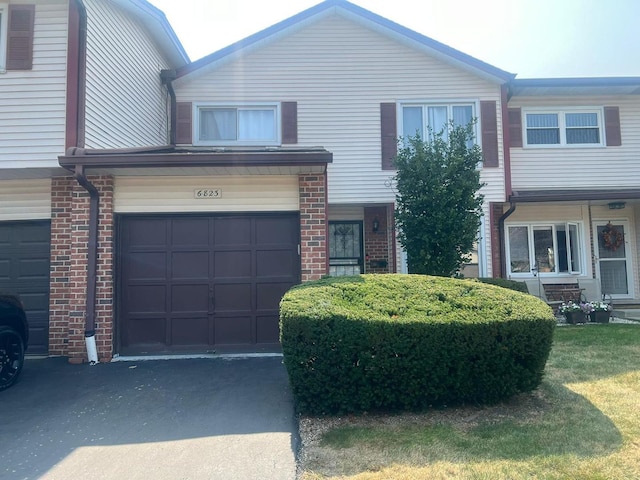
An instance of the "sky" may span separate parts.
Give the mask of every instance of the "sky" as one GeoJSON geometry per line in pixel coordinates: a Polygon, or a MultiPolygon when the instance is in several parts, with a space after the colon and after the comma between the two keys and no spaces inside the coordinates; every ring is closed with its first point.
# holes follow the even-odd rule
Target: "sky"
{"type": "MultiPolygon", "coordinates": [[[[499,68],[516,74],[518,78],[621,76],[640,76],[640,0],[352,0],[357,5],[499,68]]],[[[318,0],[148,0],[164,12],[191,59],[196,60],[317,4],[318,0]]]]}

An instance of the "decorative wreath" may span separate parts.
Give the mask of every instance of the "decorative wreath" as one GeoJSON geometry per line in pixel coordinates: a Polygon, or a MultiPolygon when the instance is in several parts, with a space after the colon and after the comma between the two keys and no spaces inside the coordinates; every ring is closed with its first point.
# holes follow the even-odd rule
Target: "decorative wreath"
{"type": "Polygon", "coordinates": [[[606,227],[602,233],[602,237],[604,241],[604,247],[610,250],[615,251],[623,244],[624,240],[624,236],[622,232],[616,228],[609,222],[606,227]]]}

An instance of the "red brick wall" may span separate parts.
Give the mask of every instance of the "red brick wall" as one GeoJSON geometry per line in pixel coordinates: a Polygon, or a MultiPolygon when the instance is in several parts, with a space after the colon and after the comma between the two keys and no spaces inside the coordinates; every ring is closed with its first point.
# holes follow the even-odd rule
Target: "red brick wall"
{"type": "MultiPolygon", "coordinates": [[[[89,194],[73,179],[72,206],[70,228],[71,237],[70,248],[70,261],[68,289],[68,348],[67,352],[70,362],[77,363],[87,360],[84,336],[86,313],[87,278],[87,247],[89,228],[89,194]]],[[[95,185],[100,194],[99,206],[100,212],[98,242],[98,248],[96,324],[96,339],[99,361],[110,361],[113,353],[113,247],[112,243],[113,233],[113,177],[88,176],[89,180],[95,185]]]]}
{"type": "Polygon", "coordinates": [[[326,205],[327,201],[326,192],[326,178],[324,173],[315,175],[299,175],[299,196],[301,239],[301,278],[303,282],[317,279],[328,273],[327,266],[327,247],[326,238],[327,234],[326,205]]]}
{"type": "Polygon", "coordinates": [[[365,269],[365,273],[391,273],[396,271],[395,266],[395,260],[393,244],[394,240],[393,213],[393,205],[388,206],[372,207],[365,207],[364,212],[365,269]],[[373,224],[376,218],[379,224],[378,231],[373,232],[373,224]],[[386,262],[386,266],[382,266],[380,262],[386,262]]]}
{"type": "Polygon", "coordinates": [[[67,355],[69,324],[69,280],[71,261],[71,224],[72,194],[76,181],[70,177],[56,177],[51,180],[51,248],[50,271],[49,342],[49,354],[53,356],[67,355]]]}

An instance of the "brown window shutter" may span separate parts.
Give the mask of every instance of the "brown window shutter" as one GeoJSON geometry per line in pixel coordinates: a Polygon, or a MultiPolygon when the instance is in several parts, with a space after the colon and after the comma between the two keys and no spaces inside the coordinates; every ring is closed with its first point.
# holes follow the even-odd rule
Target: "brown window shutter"
{"type": "Polygon", "coordinates": [[[383,170],[391,170],[395,169],[394,160],[397,154],[397,136],[396,103],[380,103],[380,110],[381,134],[381,149],[382,159],[381,164],[383,170]]]}
{"type": "Polygon", "coordinates": [[[176,144],[193,144],[192,129],[192,102],[178,102],[176,105],[176,144]]]}
{"type": "Polygon", "coordinates": [[[604,107],[604,117],[606,141],[606,146],[621,146],[621,131],[620,124],[619,107],[613,106],[604,107]]]}
{"type": "Polygon", "coordinates": [[[281,126],[282,144],[298,144],[297,125],[297,102],[281,102],[281,126]]]}
{"type": "Polygon", "coordinates": [[[10,4],[8,11],[7,45],[6,66],[6,70],[31,70],[33,61],[33,45],[34,31],[35,5],[26,5],[10,4]]]}
{"type": "Polygon", "coordinates": [[[522,123],[521,108],[508,108],[508,121],[509,135],[510,147],[523,147],[522,134],[522,123]]]}
{"type": "Polygon", "coordinates": [[[483,162],[483,167],[499,167],[498,142],[497,119],[496,109],[497,107],[496,101],[480,101],[481,127],[483,162]]]}

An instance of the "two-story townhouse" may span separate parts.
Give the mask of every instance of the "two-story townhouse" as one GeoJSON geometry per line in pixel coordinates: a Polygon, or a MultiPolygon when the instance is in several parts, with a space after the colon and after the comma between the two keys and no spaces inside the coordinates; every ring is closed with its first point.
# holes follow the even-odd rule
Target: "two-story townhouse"
{"type": "Polygon", "coordinates": [[[69,147],[118,148],[167,144],[169,131],[166,112],[169,108],[170,97],[160,78],[160,70],[184,66],[189,60],[162,12],[142,0],[10,0],[0,4],[0,291],[19,293],[25,305],[30,323],[30,354],[64,355],[84,349],[85,333],[97,333],[101,352],[111,352],[112,298],[103,291],[112,281],[111,217],[104,213],[100,228],[99,267],[88,271],[96,281],[93,288],[87,289],[87,242],[91,205],[110,205],[111,178],[97,176],[86,178],[80,167],[61,168],[57,159],[69,147]],[[83,185],[96,188],[93,201],[83,185]]]}
{"type": "Polygon", "coordinates": [[[527,79],[511,81],[509,89],[510,172],[506,203],[493,205],[494,233],[502,242],[502,252],[494,250],[494,268],[505,277],[542,283],[586,283],[593,278],[602,292],[611,296],[617,306],[639,302],[638,242],[640,238],[639,180],[640,156],[640,78],[621,78],[527,79]]]}
{"type": "MultiPolygon", "coordinates": [[[[481,173],[487,205],[505,202],[505,150],[502,119],[507,107],[507,84],[514,76],[343,0],[329,0],[198,61],[163,75],[175,98],[171,147],[135,151],[88,149],[72,151],[60,159],[61,166],[82,168],[113,179],[112,213],[115,218],[115,283],[112,296],[116,299],[114,354],[190,351],[267,351],[278,349],[278,302],[291,285],[325,275],[399,271],[403,268],[394,230],[393,160],[399,136],[441,128],[450,120],[464,124],[476,118],[477,138],[485,153],[481,173]]],[[[484,276],[493,274],[485,259],[491,250],[490,223],[485,222],[480,249],[484,276]]]]}

